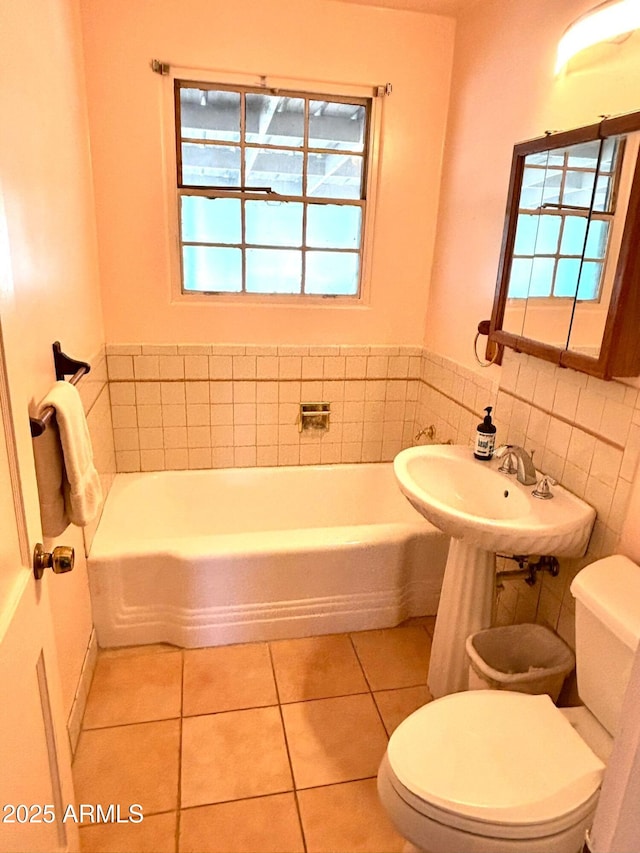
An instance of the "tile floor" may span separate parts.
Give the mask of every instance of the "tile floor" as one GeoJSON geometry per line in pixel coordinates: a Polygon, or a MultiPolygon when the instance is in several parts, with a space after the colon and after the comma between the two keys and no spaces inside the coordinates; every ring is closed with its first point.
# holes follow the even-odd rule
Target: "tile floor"
{"type": "Polygon", "coordinates": [[[378,802],[375,777],[390,734],[403,718],[430,699],[426,683],[433,619],[427,617],[390,629],[272,642],[190,650],[153,646],[100,652],[74,764],[76,796],[79,803],[120,804],[124,817],[130,804],[141,803],[146,818],[140,823],[90,824],[81,828],[82,851],[161,853],[390,853],[402,850],[404,842],[391,825],[378,802]]]}

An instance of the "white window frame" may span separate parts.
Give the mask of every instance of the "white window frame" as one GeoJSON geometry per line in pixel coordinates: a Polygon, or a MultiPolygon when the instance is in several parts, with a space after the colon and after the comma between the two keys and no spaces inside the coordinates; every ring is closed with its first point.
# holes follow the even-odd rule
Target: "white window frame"
{"type": "Polygon", "coordinates": [[[381,160],[382,126],[382,104],[386,91],[384,86],[340,84],[292,78],[212,71],[194,68],[171,66],[168,74],[163,75],[163,117],[164,129],[163,152],[165,179],[165,206],[168,224],[171,289],[171,302],[184,304],[283,305],[304,307],[314,305],[361,308],[370,306],[371,276],[377,195],[381,160]],[[180,193],[177,185],[176,124],[174,80],[184,80],[229,86],[247,86],[268,89],[284,89],[320,96],[324,99],[352,97],[372,99],[368,135],[368,160],[365,164],[365,201],[362,234],[360,286],[358,295],[265,294],[239,293],[184,292],[182,288],[182,272],[180,218],[180,193]]]}

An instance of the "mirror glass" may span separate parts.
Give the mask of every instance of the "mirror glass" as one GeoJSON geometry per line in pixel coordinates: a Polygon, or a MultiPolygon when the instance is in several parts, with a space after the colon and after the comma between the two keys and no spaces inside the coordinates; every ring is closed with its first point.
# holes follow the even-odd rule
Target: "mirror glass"
{"type": "Polygon", "coordinates": [[[564,350],[568,349],[598,358],[608,311],[637,155],[639,132],[594,139],[525,154],[516,212],[517,218],[502,330],[564,350]]]}

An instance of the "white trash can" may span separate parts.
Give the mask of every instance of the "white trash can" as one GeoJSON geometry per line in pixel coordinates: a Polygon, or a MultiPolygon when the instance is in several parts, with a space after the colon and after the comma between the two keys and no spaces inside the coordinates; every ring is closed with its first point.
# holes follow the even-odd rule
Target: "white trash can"
{"type": "Polygon", "coordinates": [[[563,640],[547,627],[536,624],[525,623],[487,629],[470,635],[466,641],[466,651],[470,661],[469,674],[469,689],[501,689],[533,694],[547,693],[556,703],[566,677],[575,667],[575,656],[563,640]]]}

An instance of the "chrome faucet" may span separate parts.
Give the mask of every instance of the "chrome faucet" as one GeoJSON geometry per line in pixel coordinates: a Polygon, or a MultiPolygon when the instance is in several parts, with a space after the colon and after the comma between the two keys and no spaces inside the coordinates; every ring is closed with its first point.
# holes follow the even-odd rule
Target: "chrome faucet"
{"type": "Polygon", "coordinates": [[[499,470],[510,474],[515,473],[518,481],[524,485],[533,485],[537,483],[537,477],[535,467],[533,463],[532,456],[521,446],[505,444],[498,447],[494,454],[497,458],[506,457],[499,470]]]}

